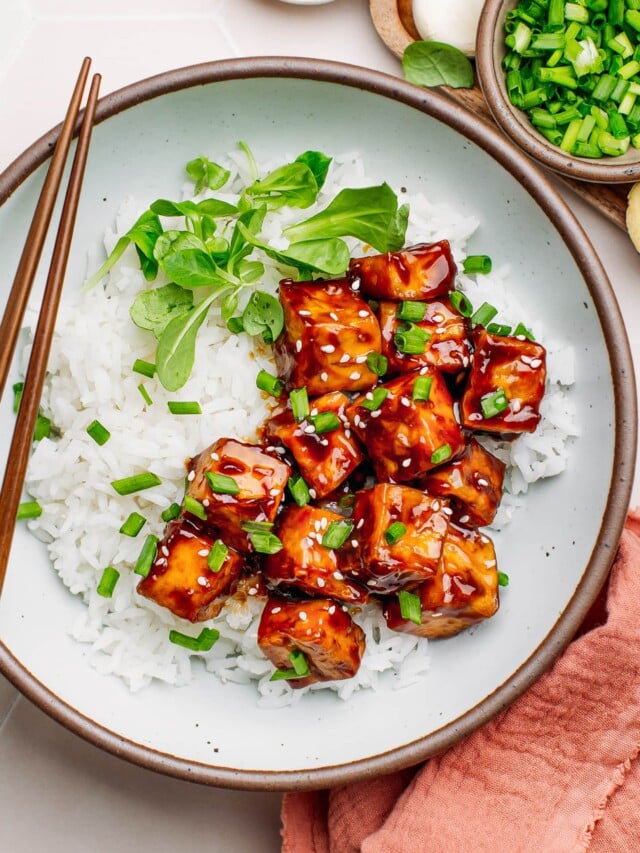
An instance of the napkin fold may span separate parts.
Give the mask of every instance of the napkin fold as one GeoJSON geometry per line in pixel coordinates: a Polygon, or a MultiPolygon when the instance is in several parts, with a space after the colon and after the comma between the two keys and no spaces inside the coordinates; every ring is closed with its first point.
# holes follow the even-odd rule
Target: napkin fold
{"type": "Polygon", "coordinates": [[[449,751],[414,769],[326,791],[285,794],[282,810],[283,853],[416,853],[462,853],[483,851],[517,853],[638,853],[640,849],[640,566],[640,511],[629,513],[611,574],[606,601],[606,621],[574,640],[550,670],[512,706],[449,751]]]}

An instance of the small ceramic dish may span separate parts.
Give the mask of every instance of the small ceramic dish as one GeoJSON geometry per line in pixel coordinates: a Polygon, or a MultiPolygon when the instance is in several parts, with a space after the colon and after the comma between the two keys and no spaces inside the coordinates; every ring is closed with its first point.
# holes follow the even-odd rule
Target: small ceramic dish
{"type": "Polygon", "coordinates": [[[624,154],[618,157],[607,156],[596,159],[588,159],[569,154],[547,140],[531,123],[525,113],[513,106],[508,97],[502,63],[506,50],[504,40],[504,25],[507,14],[517,6],[518,0],[486,0],[479,23],[476,45],[476,58],[478,77],[483,94],[495,121],[507,136],[523,151],[543,166],[566,176],[586,181],[605,183],[621,183],[637,181],[640,177],[640,149],[631,148],[624,154]]]}

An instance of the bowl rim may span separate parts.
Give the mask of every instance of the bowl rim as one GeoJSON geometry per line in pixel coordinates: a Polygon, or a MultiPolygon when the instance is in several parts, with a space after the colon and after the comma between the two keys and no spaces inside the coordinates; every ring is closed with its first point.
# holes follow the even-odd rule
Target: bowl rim
{"type": "MultiPolygon", "coordinates": [[[[441,94],[425,90],[382,72],[334,61],[273,56],[222,60],[175,69],[144,79],[105,96],[99,101],[96,119],[98,124],[125,110],[168,93],[224,81],[254,78],[292,78],[341,85],[384,96],[418,110],[471,140],[509,172],[531,196],[557,230],[577,264],[594,301],[608,349],[612,377],[615,408],[614,459],[606,509],[595,546],[572,598],[541,644],[502,685],[459,718],[413,742],[376,755],[343,764],[288,771],[236,770],[183,759],[133,742],[80,713],[53,692],[21,664],[0,640],[0,670],[24,695],[56,721],[94,745],[142,767],[185,780],[234,789],[282,791],[316,789],[362,780],[408,767],[445,750],[502,711],[534,683],[571,641],[607,578],[625,522],[633,481],[637,432],[636,395],[632,357],[620,310],[604,269],[594,249],[572,212],[542,172],[499,132],[441,94]]],[[[32,144],[0,176],[0,204],[7,200],[18,186],[50,156],[60,130],[60,124],[32,144]]]]}
{"type": "Polygon", "coordinates": [[[546,140],[511,103],[508,97],[500,64],[503,41],[498,36],[502,29],[502,22],[507,11],[518,3],[514,0],[510,3],[503,0],[485,0],[479,23],[476,40],[476,67],[479,84],[493,118],[504,133],[527,154],[546,168],[571,178],[598,183],[630,183],[640,179],[640,151],[636,152],[636,159],[631,162],[624,155],[619,158],[610,157],[591,160],[574,156],[566,153],[546,140]]]}

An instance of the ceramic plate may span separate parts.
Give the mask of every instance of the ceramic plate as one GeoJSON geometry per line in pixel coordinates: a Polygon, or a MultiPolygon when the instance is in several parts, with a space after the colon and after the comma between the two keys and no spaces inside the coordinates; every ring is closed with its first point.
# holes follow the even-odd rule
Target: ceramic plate
{"type": "MultiPolygon", "coordinates": [[[[512,577],[498,616],[473,631],[432,645],[432,667],[420,684],[398,691],[389,678],[378,692],[361,691],[346,703],[331,695],[310,694],[293,708],[259,711],[254,687],[223,685],[201,671],[188,687],[174,688],[156,684],[133,695],[115,678],[100,675],[88,665],[86,647],[70,640],[68,628],[84,605],[64,588],[48,562],[44,548],[21,527],[17,531],[0,608],[0,669],[30,698],[54,718],[93,743],[144,766],[183,778],[230,787],[285,789],[328,786],[407,766],[450,746],[514,701],[552,662],[574,634],[606,577],[624,521],[632,481],[636,414],[631,358],[615,298],[596,255],[574,218],[538,170],[499,135],[444,98],[385,75],[355,67],[317,61],[267,58],[228,61],[183,69],[138,83],[102,100],[87,171],[66,287],[76,289],[84,278],[88,250],[96,251],[125,194],[145,201],[179,194],[184,163],[204,151],[212,157],[246,139],[262,159],[312,148],[332,153],[360,150],[371,177],[420,192],[480,218],[480,235],[470,248],[512,265],[514,289],[532,317],[540,318],[551,335],[575,346],[578,378],[572,392],[582,433],[572,447],[569,471],[536,486],[510,526],[495,538],[500,564],[512,577]]],[[[0,178],[0,288],[6,297],[55,134],[54,130],[31,147],[0,178]]],[[[13,420],[10,399],[2,401],[0,440],[6,453],[13,420]]]]}

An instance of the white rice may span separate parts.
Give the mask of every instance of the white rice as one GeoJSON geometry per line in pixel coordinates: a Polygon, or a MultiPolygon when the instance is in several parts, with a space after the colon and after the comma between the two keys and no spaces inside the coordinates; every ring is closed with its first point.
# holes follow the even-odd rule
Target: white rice
{"type": "MultiPolygon", "coordinates": [[[[355,618],[366,631],[367,648],[358,674],[351,680],[293,691],[285,681],[269,682],[272,666],[256,646],[257,629],[263,601],[251,597],[244,606],[231,599],[217,619],[193,627],[134,591],[139,578],[131,570],[146,534],[163,535],[160,511],[182,498],[185,460],[223,435],[251,441],[270,408],[254,385],[259,368],[274,371],[271,352],[245,335],[229,335],[214,306],[199,333],[194,374],[179,392],[167,392],[155,378],[148,379],[130,371],[135,359],[154,360],[152,336],[135,328],[127,313],[135,295],[148,285],[139,270],[134,250],[130,247],[104,284],[87,293],[67,292],[60,312],[41,404],[62,436],[40,441],[33,451],[26,482],[27,491],[44,508],[41,517],[28,523],[32,531],[46,542],[52,564],[69,590],[84,599],[87,608],[69,629],[75,639],[90,646],[90,661],[101,673],[119,675],[134,692],[156,679],[175,685],[187,684],[196,672],[191,661],[201,657],[205,668],[224,682],[257,683],[258,704],[277,706],[299,702],[308,690],[332,689],[345,700],[357,689],[377,687],[381,673],[394,673],[393,685],[402,686],[420,678],[430,665],[426,640],[388,630],[377,604],[368,605],[355,618]],[[219,628],[222,637],[208,653],[192,653],[168,641],[170,628],[197,636],[204,624],[219,628]],[[133,496],[119,497],[109,484],[113,480],[146,470],[156,472],[163,484],[133,496]],[[111,600],[99,596],[95,589],[105,566],[118,569],[121,575],[111,600]],[[167,410],[167,400],[199,400],[203,416],[172,416],[167,410]],[[149,520],[136,539],[119,534],[120,525],[135,509],[149,520]],[[85,428],[96,418],[111,432],[111,439],[100,448],[88,435],[85,428]],[[147,406],[137,387],[142,382],[154,404],[147,406]]],[[[534,322],[536,335],[548,348],[549,381],[538,430],[511,443],[482,439],[490,449],[508,463],[507,490],[494,527],[504,527],[534,480],[560,473],[566,465],[566,443],[576,434],[575,421],[565,390],[573,381],[572,353],[559,342],[546,341],[543,332],[534,322]]],[[[401,195],[412,209],[406,244],[447,238],[461,269],[466,243],[480,225],[474,217],[462,217],[448,205],[432,204],[421,195],[401,195]]],[[[282,227],[323,207],[342,188],[369,185],[361,158],[351,153],[335,158],[316,206],[302,212],[285,208],[267,219],[264,236],[276,248],[286,247],[282,227]]],[[[460,274],[459,283],[477,306],[485,299],[500,308],[499,322],[516,323],[525,316],[508,289],[509,270],[499,269],[477,280],[460,274]]],[[[143,210],[131,197],[124,201],[114,229],[104,238],[107,252],[143,210]]],[[[232,191],[248,180],[245,155],[232,154],[223,163],[233,170],[232,191]]],[[[283,272],[268,259],[262,288],[274,291],[283,272]]],[[[31,316],[22,363],[27,363],[34,320],[31,316]]],[[[215,193],[235,203],[237,192],[215,193]]],[[[353,253],[362,253],[361,245],[351,239],[353,253]]],[[[264,163],[262,174],[280,163],[264,163]]],[[[91,273],[102,259],[90,260],[91,273]]]]}

